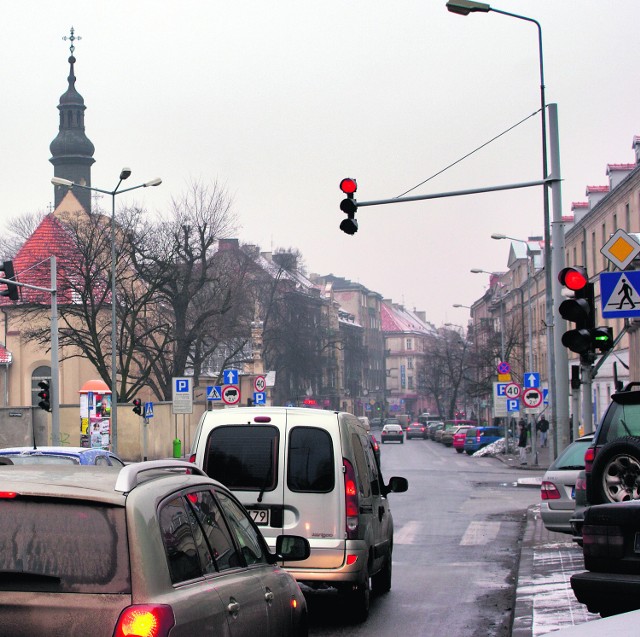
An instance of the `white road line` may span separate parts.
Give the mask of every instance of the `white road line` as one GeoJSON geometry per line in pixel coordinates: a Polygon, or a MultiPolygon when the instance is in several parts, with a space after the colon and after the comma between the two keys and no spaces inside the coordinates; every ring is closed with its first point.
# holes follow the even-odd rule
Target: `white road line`
{"type": "Polygon", "coordinates": [[[498,535],[500,528],[500,522],[472,521],[469,525],[465,533],[460,542],[460,545],[470,546],[477,545],[485,545],[495,540],[498,535]]]}
{"type": "Polygon", "coordinates": [[[404,525],[399,529],[394,531],[394,544],[414,544],[416,539],[417,534],[421,524],[417,521],[410,521],[404,525]]]}

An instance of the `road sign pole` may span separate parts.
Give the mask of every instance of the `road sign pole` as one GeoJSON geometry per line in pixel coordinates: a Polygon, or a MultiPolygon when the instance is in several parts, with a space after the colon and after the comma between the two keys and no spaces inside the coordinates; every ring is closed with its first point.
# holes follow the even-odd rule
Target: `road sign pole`
{"type": "Polygon", "coordinates": [[[592,433],[594,429],[593,424],[592,393],[592,364],[585,362],[582,363],[581,377],[582,387],[582,410],[583,434],[592,433]]]}

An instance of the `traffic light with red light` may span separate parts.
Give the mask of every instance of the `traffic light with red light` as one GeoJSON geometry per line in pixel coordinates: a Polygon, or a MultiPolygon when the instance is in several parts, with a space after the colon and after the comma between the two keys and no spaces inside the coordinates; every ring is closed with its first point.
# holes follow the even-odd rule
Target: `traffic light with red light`
{"type": "Polygon", "coordinates": [[[51,413],[50,394],[50,386],[48,381],[43,380],[37,383],[41,390],[37,395],[41,399],[38,404],[39,408],[51,413]]]}
{"type": "Polygon", "coordinates": [[[348,196],[340,202],[340,209],[348,216],[340,224],[340,229],[347,234],[352,235],[356,233],[358,229],[358,223],[355,217],[358,207],[354,195],[357,190],[357,184],[355,179],[349,178],[345,178],[340,183],[340,189],[348,196]]]}
{"type": "Polygon", "coordinates": [[[142,404],[141,399],[137,398],[136,397],[133,401],[133,412],[137,415],[141,416],[142,414],[142,404]]]}
{"type": "Polygon", "coordinates": [[[559,307],[559,311],[562,318],[576,324],[575,329],[567,330],[562,336],[562,344],[573,352],[584,354],[594,349],[591,331],[595,326],[595,315],[594,286],[590,281],[586,270],[583,266],[566,267],[559,273],[558,278],[561,284],[574,293],[574,297],[564,300],[559,307]]]}
{"type": "MultiPolygon", "coordinates": [[[[1,264],[0,265],[0,272],[2,272],[2,276],[0,277],[8,280],[15,280],[15,274],[12,260],[8,260],[1,264]]],[[[0,296],[6,296],[12,300],[19,300],[19,295],[18,286],[12,283],[3,283],[6,287],[6,289],[0,291],[0,296]]]]}

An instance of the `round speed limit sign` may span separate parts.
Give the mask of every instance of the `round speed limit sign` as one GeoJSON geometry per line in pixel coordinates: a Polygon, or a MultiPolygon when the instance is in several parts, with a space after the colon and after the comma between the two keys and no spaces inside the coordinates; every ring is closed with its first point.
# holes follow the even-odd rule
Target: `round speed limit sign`
{"type": "Polygon", "coordinates": [[[521,388],[518,384],[514,383],[510,383],[506,385],[504,392],[505,396],[510,399],[514,399],[519,397],[521,393],[521,388]]]}
{"type": "Polygon", "coordinates": [[[266,381],[265,377],[260,375],[255,378],[254,383],[254,387],[256,392],[263,392],[265,389],[266,385],[266,381]]]}

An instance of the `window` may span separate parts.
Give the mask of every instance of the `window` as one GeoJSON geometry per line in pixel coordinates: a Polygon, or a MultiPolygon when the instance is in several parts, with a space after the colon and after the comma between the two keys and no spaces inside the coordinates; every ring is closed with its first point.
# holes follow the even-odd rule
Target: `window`
{"type": "Polygon", "coordinates": [[[182,497],[176,497],[160,509],[159,521],[167,558],[172,583],[178,583],[190,580],[201,576],[202,572],[198,551],[189,518],[182,497]]]}
{"type": "Polygon", "coordinates": [[[625,227],[627,231],[627,232],[631,232],[630,208],[629,203],[625,203],[625,227]]]}
{"type": "Polygon", "coordinates": [[[277,487],[277,452],[279,441],[279,433],[277,427],[267,426],[228,425],[215,428],[210,435],[204,461],[204,468],[207,474],[223,483],[229,488],[254,491],[271,491],[277,487]]]}
{"type": "Polygon", "coordinates": [[[408,357],[407,360],[407,368],[410,369],[414,369],[414,358],[412,357],[408,357]]]}
{"type": "Polygon", "coordinates": [[[312,427],[295,427],[290,431],[289,440],[287,483],[289,489],[296,492],[309,492],[324,493],[332,491],[335,487],[333,446],[330,434],[324,430],[312,427]]]}
{"type": "Polygon", "coordinates": [[[412,350],[413,348],[413,342],[411,338],[407,338],[406,341],[406,349],[408,350],[412,350]]]}
{"type": "Polygon", "coordinates": [[[369,498],[371,495],[371,477],[369,474],[369,466],[365,458],[365,453],[363,449],[362,442],[359,434],[353,433],[352,436],[352,446],[354,451],[355,463],[357,468],[358,480],[358,487],[360,495],[365,498],[369,498]]]}
{"type": "Polygon", "coordinates": [[[268,563],[266,549],[260,533],[241,507],[225,493],[217,490],[216,494],[229,524],[231,533],[235,539],[242,555],[247,565],[268,563]]]}

